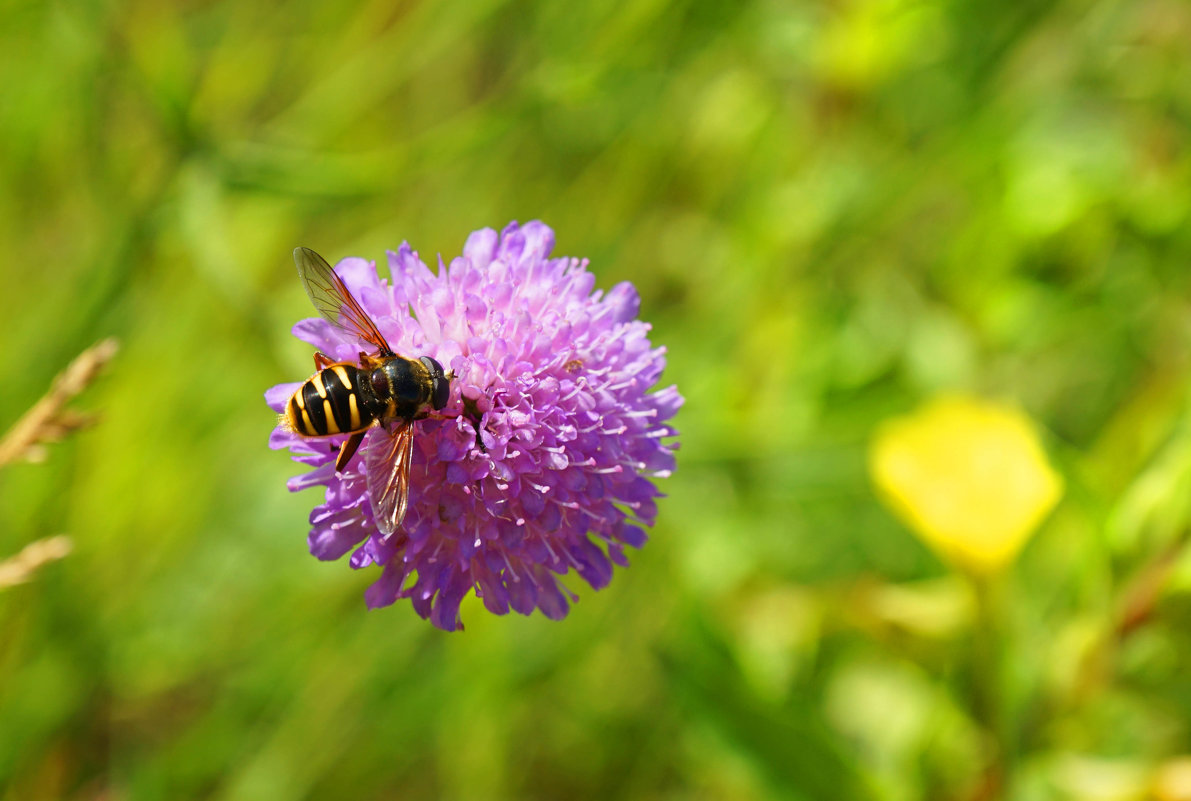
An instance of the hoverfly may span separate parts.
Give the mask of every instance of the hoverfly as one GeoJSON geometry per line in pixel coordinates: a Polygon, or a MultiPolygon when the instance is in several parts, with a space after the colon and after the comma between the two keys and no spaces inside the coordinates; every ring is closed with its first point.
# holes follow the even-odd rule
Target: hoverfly
{"type": "Polygon", "coordinates": [[[375,521],[382,535],[387,537],[400,527],[407,508],[414,428],[414,422],[447,405],[452,376],[433,357],[407,358],[394,352],[374,323],[337,274],[321,256],[309,248],[299,247],[293,253],[299,275],[316,310],[335,326],[374,347],[375,353],[359,352],[359,363],[337,362],[318,351],[313,355],[317,372],[291,396],[281,417],[282,424],[300,436],[313,438],[349,434],[339,449],[335,464],[336,472],[344,470],[370,428],[382,428],[390,438],[387,444],[378,443],[366,451],[367,488],[375,521]]]}

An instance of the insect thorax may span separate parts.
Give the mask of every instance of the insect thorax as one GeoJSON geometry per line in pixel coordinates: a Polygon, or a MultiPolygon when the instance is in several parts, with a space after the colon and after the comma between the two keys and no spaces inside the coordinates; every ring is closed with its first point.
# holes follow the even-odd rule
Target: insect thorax
{"type": "Polygon", "coordinates": [[[379,400],[391,401],[395,417],[410,418],[416,417],[429,400],[432,387],[430,377],[425,367],[420,363],[400,356],[396,356],[371,372],[369,383],[379,400]]]}

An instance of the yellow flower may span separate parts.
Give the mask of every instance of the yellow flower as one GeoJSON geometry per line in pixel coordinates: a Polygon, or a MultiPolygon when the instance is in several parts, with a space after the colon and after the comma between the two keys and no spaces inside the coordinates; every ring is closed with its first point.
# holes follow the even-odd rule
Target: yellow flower
{"type": "Polygon", "coordinates": [[[994,573],[1009,564],[1062,494],[1062,480],[1048,463],[1031,420],[1016,409],[968,397],[952,396],[938,398],[908,416],[888,421],[881,426],[870,450],[868,467],[885,503],[930,547],[954,565],[978,574],[994,573]]]}

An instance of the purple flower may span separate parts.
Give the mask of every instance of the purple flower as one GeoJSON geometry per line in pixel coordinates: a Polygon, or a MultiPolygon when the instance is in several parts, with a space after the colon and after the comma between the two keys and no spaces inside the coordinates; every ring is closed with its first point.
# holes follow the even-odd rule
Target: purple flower
{"type": "MultiPolygon", "coordinates": [[[[388,255],[392,284],[378,278],[374,262],[346,258],[334,268],[397,353],[412,357],[431,356],[455,372],[449,402],[437,417],[416,422],[408,511],[400,529],[385,540],[374,525],[366,487],[366,450],[386,445],[383,431],[371,431],[343,474],[334,472],[334,452],[343,438],[305,439],[279,427],[271,434],[270,447],[291,449],[293,459],[314,469],[289,481],[292,492],[323,484],[326,498],[310,515],[309,548],[320,559],[337,559],[350,551],[353,569],[375,564],[384,568],[365,596],[372,609],[409,597],[417,613],[445,631],[460,627],[459,604],[473,587],[490,612],[530,614],[537,607],[549,618],[562,619],[575,598],[558,579],[573,570],[596,590],[609,584],[615,564],[626,566],[625,546],[640,548],[656,515],[654,478],[669,476],[675,467],[672,418],[684,401],[674,386],[648,393],[664,371],[664,349],[649,344],[649,325],[636,319],[640,298],[628,282],[597,292],[585,259],[548,258],[554,242],[553,230],[539,222],[473,232],[460,256],[434,274],[406,244],[388,255]]],[[[354,362],[362,344],[319,317],[297,322],[293,334],[335,359],[354,362]]],[[[265,393],[270,407],[279,412],[299,384],[282,384],[265,393]]]]}

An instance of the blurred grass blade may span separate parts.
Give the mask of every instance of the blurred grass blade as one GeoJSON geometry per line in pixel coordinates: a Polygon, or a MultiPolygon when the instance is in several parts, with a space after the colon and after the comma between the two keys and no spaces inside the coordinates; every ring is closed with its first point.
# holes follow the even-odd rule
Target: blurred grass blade
{"type": "Polygon", "coordinates": [[[46,564],[63,558],[70,553],[72,546],[71,539],[63,534],[31,542],[17,554],[0,562],[0,590],[28,582],[40,567],[46,564]]]}
{"type": "Polygon", "coordinates": [[[662,660],[671,684],[696,716],[734,746],[752,759],[765,778],[782,797],[819,801],[826,798],[835,801],[870,801],[879,797],[858,766],[847,757],[843,745],[822,719],[820,712],[809,699],[795,697],[779,707],[767,707],[747,690],[744,678],[733,662],[723,643],[705,627],[695,622],[694,627],[703,631],[704,647],[685,651],[700,654],[700,664],[663,654],[662,660]]]}
{"type": "Polygon", "coordinates": [[[49,392],[32,407],[8,432],[0,442],[0,466],[20,460],[39,462],[44,459],[44,444],[61,440],[68,433],[91,424],[95,417],[67,410],[63,407],[93,380],[100,370],[115,354],[118,348],[117,341],[110,337],[84,351],[54,381],[49,392]]]}

